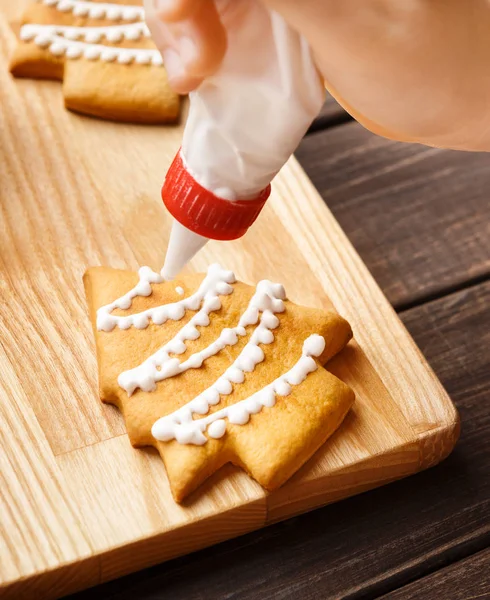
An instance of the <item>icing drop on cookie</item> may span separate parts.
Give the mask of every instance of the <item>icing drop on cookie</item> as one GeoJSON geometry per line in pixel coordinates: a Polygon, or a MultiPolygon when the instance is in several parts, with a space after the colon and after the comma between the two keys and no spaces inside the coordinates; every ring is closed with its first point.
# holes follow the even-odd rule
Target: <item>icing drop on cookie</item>
{"type": "MultiPolygon", "coordinates": [[[[206,431],[211,438],[217,439],[222,438],[226,431],[226,418],[231,424],[242,425],[248,423],[250,416],[261,411],[263,407],[274,407],[277,396],[286,396],[290,394],[293,386],[298,386],[306,379],[309,374],[317,370],[318,366],[313,357],[318,357],[323,353],[325,346],[325,341],[322,336],[315,334],[306,339],[303,345],[302,355],[291,369],[263,388],[245,399],[200,419],[192,419],[192,413],[203,414],[204,404],[203,400],[207,402],[209,406],[219,403],[219,390],[216,398],[217,384],[221,378],[207,390],[176,411],[157,420],[152,427],[152,434],[158,441],[169,441],[174,439],[181,444],[203,445],[207,442],[206,431]]],[[[240,360],[240,355],[233,365],[240,360]]]]}
{"type": "Polygon", "coordinates": [[[149,30],[145,23],[141,22],[128,24],[107,26],[103,27],[86,27],[55,25],[49,25],[27,24],[22,26],[20,32],[20,38],[24,41],[30,41],[40,34],[62,36],[70,41],[74,41],[78,39],[82,39],[90,43],[96,43],[104,38],[111,42],[117,43],[124,39],[133,40],[137,40],[141,37],[149,38],[150,34],[149,30]]]}
{"type": "MultiPolygon", "coordinates": [[[[246,335],[246,327],[258,323],[261,312],[263,315],[260,324],[254,332],[247,346],[258,345],[256,350],[249,348],[243,360],[244,366],[248,366],[247,360],[254,362],[253,354],[263,356],[262,352],[258,346],[259,343],[272,343],[274,336],[270,330],[278,327],[279,321],[273,314],[285,311],[284,301],[285,291],[281,285],[265,280],[257,284],[256,291],[235,328],[224,328],[216,339],[205,348],[193,354],[183,363],[169,354],[181,354],[187,350],[185,341],[198,339],[201,335],[197,327],[207,327],[210,323],[209,314],[222,307],[217,294],[221,291],[227,291],[218,284],[215,288],[210,288],[203,299],[203,306],[175,336],[156,352],[135,368],[122,372],[118,378],[118,383],[130,396],[138,387],[146,392],[154,391],[158,382],[185,372],[190,369],[200,368],[205,361],[218,353],[226,347],[235,345],[241,337],[246,335]]],[[[240,384],[244,380],[243,370],[237,365],[228,370],[225,379],[240,384]]]]}
{"type": "Polygon", "coordinates": [[[177,286],[175,290],[179,295],[184,295],[184,290],[181,286],[177,286]]]}
{"type": "MultiPolygon", "coordinates": [[[[235,283],[236,279],[232,271],[225,270],[218,264],[212,264],[208,269],[206,276],[195,293],[188,297],[173,303],[157,306],[135,314],[124,316],[117,316],[111,314],[116,308],[126,310],[131,307],[133,299],[138,296],[150,296],[152,292],[151,283],[161,283],[165,280],[161,275],[153,271],[148,267],[142,267],[139,271],[139,282],[134,288],[121,297],[109,304],[101,307],[97,311],[96,325],[98,330],[109,332],[113,330],[116,326],[122,329],[127,329],[133,325],[136,329],[143,329],[149,326],[150,320],[157,325],[165,323],[168,319],[178,321],[185,315],[186,310],[198,310],[204,297],[232,294],[233,288],[230,284],[235,283]]],[[[214,306],[218,305],[215,300],[214,306]]]]}
{"type": "Polygon", "coordinates": [[[87,16],[94,19],[123,20],[131,21],[137,19],[144,20],[144,10],[142,6],[128,5],[122,5],[111,3],[94,3],[90,1],[78,0],[41,0],[42,4],[55,8],[61,12],[72,12],[78,16],[87,16]]]}
{"type": "MultiPolygon", "coordinates": [[[[71,40],[54,33],[42,33],[35,36],[33,40],[35,44],[43,48],[49,45],[50,52],[56,56],[60,56],[64,55],[68,58],[78,58],[82,56],[90,60],[95,60],[99,59],[105,62],[111,62],[116,60],[122,64],[128,64],[134,61],[138,64],[144,65],[163,66],[163,60],[158,50],[153,49],[131,48],[123,48],[108,46],[75,40],[71,40]]],[[[30,30],[21,32],[25,42],[32,38],[30,30]]]]}

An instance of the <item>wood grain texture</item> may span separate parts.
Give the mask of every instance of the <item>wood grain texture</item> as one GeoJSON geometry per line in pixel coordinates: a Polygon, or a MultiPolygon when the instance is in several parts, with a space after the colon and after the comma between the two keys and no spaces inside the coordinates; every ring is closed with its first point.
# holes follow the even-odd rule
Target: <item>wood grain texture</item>
{"type": "MultiPolygon", "coordinates": [[[[383,488],[278,524],[240,538],[97,588],[100,595],[114,600],[147,599],[198,600],[204,597],[243,600],[268,599],[337,600],[341,598],[351,600],[374,598],[486,547],[490,542],[490,409],[488,402],[490,391],[490,333],[481,326],[490,322],[490,284],[484,284],[408,311],[402,315],[405,323],[461,411],[463,425],[461,438],[453,454],[438,467],[383,488]]],[[[449,600],[444,594],[421,594],[418,598],[449,600]]],[[[72,600],[87,600],[92,597],[90,590],[72,600]]]]}
{"type": "Polygon", "coordinates": [[[402,144],[375,136],[355,123],[340,127],[311,134],[304,139],[297,153],[300,162],[392,304],[401,308],[457,288],[469,280],[479,281],[490,273],[490,205],[487,192],[490,181],[489,154],[448,151],[411,144],[402,144]]]}
{"type": "MultiPolygon", "coordinates": [[[[232,468],[218,472],[190,503],[177,507],[170,498],[163,466],[153,454],[129,447],[119,413],[98,401],[94,350],[81,279],[86,267],[99,264],[134,269],[144,263],[158,269],[163,259],[171,222],[159,199],[159,187],[180,141],[183,129],[118,125],[70,114],[63,108],[60,86],[53,82],[14,81],[3,67],[0,71],[1,220],[0,257],[2,352],[0,356],[2,421],[0,427],[12,449],[2,455],[2,512],[12,515],[1,533],[0,571],[5,593],[48,597],[121,574],[260,527],[266,524],[404,476],[443,458],[452,449],[459,422],[454,406],[321,199],[294,159],[284,168],[261,218],[246,238],[226,245],[226,266],[248,283],[267,277],[284,283],[291,299],[307,305],[336,309],[351,321],[356,340],[331,367],[357,392],[356,406],[339,432],[279,491],[269,496],[242,472],[232,468]],[[71,568],[81,560],[81,570],[71,568]]],[[[195,259],[189,269],[203,271],[210,262],[223,259],[224,245],[211,242],[195,259]]],[[[4,18],[0,18],[0,56],[4,67],[15,40],[4,18]]]]}
{"type": "Polygon", "coordinates": [[[473,600],[490,598],[490,549],[486,549],[466,559],[440,570],[435,573],[391,593],[382,596],[382,600],[418,600],[422,598],[440,598],[446,600],[473,600]]]}

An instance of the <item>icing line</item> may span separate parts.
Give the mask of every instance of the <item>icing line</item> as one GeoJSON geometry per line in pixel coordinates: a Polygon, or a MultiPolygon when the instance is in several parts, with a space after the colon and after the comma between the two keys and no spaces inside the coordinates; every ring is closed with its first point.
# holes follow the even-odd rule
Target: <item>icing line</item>
{"type": "Polygon", "coordinates": [[[65,56],[70,59],[75,59],[83,57],[89,60],[101,60],[105,62],[111,62],[116,60],[121,64],[128,64],[134,61],[135,62],[142,65],[163,66],[163,61],[160,52],[155,49],[131,48],[122,48],[74,40],[70,40],[54,33],[43,33],[41,32],[34,37],[33,42],[40,47],[48,50],[55,56],[65,56]]]}
{"type": "Polygon", "coordinates": [[[68,40],[74,41],[81,37],[86,41],[92,43],[98,42],[104,37],[109,41],[114,43],[122,41],[123,39],[132,40],[137,40],[141,37],[150,37],[150,33],[148,28],[144,22],[137,22],[129,24],[105,26],[106,27],[86,27],[55,25],[51,25],[27,24],[22,26],[20,32],[20,38],[24,41],[30,41],[40,34],[51,35],[62,35],[68,40]]]}
{"type": "Polygon", "coordinates": [[[111,315],[112,311],[117,308],[125,310],[131,308],[133,299],[138,296],[150,296],[152,292],[151,283],[161,283],[165,280],[161,275],[153,271],[148,267],[142,267],[139,271],[139,282],[134,288],[113,302],[101,307],[97,311],[96,328],[110,333],[116,326],[122,329],[127,329],[133,325],[136,329],[143,329],[149,326],[150,320],[158,326],[169,320],[180,320],[187,310],[198,310],[206,295],[227,295],[233,292],[231,284],[236,282],[234,273],[223,269],[219,264],[212,264],[208,269],[206,276],[195,293],[176,302],[153,307],[141,312],[125,316],[111,315]]]}
{"type": "MultiPolygon", "coordinates": [[[[246,335],[246,326],[255,325],[259,320],[259,315],[268,311],[269,315],[264,322],[264,326],[268,331],[278,326],[279,322],[273,313],[285,311],[284,303],[285,293],[282,285],[263,280],[257,285],[255,293],[252,297],[246,309],[239,319],[238,325],[233,328],[224,328],[215,340],[205,348],[193,354],[186,360],[181,362],[176,358],[171,358],[170,354],[183,354],[186,350],[186,341],[198,339],[200,335],[197,326],[207,327],[210,323],[209,314],[222,306],[214,289],[210,289],[203,299],[203,306],[181,330],[168,342],[141,364],[120,374],[118,378],[118,383],[130,396],[138,387],[146,392],[154,391],[158,382],[185,372],[190,369],[200,368],[205,360],[217,354],[226,347],[235,345],[239,338],[246,335]]],[[[255,331],[248,345],[254,343],[270,343],[275,339],[261,330],[262,322],[255,331]]]]}
{"type": "MultiPolygon", "coordinates": [[[[152,427],[152,434],[157,440],[164,441],[175,440],[182,444],[203,445],[208,441],[204,433],[207,429],[208,436],[215,439],[221,438],[226,432],[226,418],[231,424],[243,425],[248,423],[251,415],[259,413],[263,407],[271,407],[275,405],[277,396],[286,396],[290,394],[293,386],[300,385],[310,373],[316,371],[318,366],[313,357],[319,357],[325,349],[325,341],[322,336],[315,334],[308,337],[303,344],[302,354],[300,358],[291,369],[257,392],[243,400],[224,408],[201,419],[192,419],[192,413],[205,414],[209,411],[209,406],[219,403],[220,394],[231,393],[231,384],[229,379],[221,377],[209,388],[178,410],[157,420],[152,427]],[[218,385],[222,380],[228,383],[220,389],[218,385]]],[[[263,360],[263,351],[257,347],[262,353],[262,360],[257,360],[256,365],[263,360]]]]}
{"type": "Polygon", "coordinates": [[[137,19],[144,20],[144,8],[140,6],[130,5],[121,5],[110,3],[94,3],[89,1],[77,0],[41,0],[42,4],[56,9],[61,12],[72,12],[76,16],[86,16],[96,19],[106,18],[110,20],[128,20],[132,21],[137,19]]]}

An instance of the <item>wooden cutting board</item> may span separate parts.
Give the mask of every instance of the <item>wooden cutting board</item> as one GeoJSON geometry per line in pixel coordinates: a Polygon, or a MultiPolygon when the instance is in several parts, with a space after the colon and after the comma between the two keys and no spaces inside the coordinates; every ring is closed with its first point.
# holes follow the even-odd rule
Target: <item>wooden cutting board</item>
{"type": "Polygon", "coordinates": [[[63,107],[59,83],[12,80],[7,70],[7,58],[15,42],[4,14],[13,9],[7,0],[0,0],[5,12],[0,19],[0,184],[0,476],[0,594],[3,598],[54,597],[134,571],[380,485],[436,464],[451,451],[459,431],[458,415],[449,398],[339,226],[295,160],[289,162],[275,181],[274,191],[261,218],[245,238],[230,244],[210,243],[191,264],[192,270],[204,270],[210,261],[220,261],[248,283],[267,277],[284,283],[291,299],[306,305],[336,309],[352,323],[355,339],[329,367],[355,390],[357,402],[339,431],[283,488],[269,495],[237,468],[225,466],[182,506],[175,504],[170,494],[162,461],[153,450],[133,450],[128,441],[120,413],[98,401],[94,346],[82,285],[82,275],[89,264],[136,269],[140,264],[161,267],[171,224],[159,198],[160,184],[181,139],[182,127],[144,127],[107,123],[70,114],[63,107]]]}

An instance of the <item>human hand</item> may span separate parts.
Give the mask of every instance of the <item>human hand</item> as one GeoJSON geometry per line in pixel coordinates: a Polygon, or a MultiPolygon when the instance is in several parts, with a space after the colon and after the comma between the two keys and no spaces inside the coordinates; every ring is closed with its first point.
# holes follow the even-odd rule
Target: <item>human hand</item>
{"type": "Polygon", "coordinates": [[[291,27],[303,35],[311,46],[316,63],[330,92],[361,124],[378,134],[395,139],[422,143],[435,146],[475,150],[490,150],[490,112],[487,107],[490,94],[490,79],[487,74],[490,60],[490,3],[478,0],[469,7],[459,0],[408,0],[402,3],[386,0],[224,0],[144,0],[157,46],[165,48],[163,55],[171,83],[178,92],[185,93],[195,88],[218,68],[226,51],[226,32],[220,19],[224,12],[240,3],[263,1],[267,7],[281,14],[291,27]]]}

